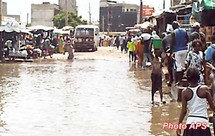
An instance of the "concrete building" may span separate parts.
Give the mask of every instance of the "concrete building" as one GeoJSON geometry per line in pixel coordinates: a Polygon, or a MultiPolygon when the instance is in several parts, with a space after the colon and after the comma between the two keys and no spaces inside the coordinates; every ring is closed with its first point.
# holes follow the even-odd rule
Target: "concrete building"
{"type": "Polygon", "coordinates": [[[171,0],[171,6],[175,6],[180,4],[181,0],[171,0]]]}
{"type": "Polygon", "coordinates": [[[77,9],[78,9],[77,5],[76,0],[60,0],[58,1],[60,10],[66,10],[67,8],[68,12],[72,12],[77,14],[77,9]]]}
{"type": "Polygon", "coordinates": [[[171,6],[174,6],[186,3],[191,3],[196,0],[171,0],[171,6]]]}
{"type": "Polygon", "coordinates": [[[7,3],[6,2],[2,2],[2,14],[3,16],[7,15],[7,3]]]}
{"type": "Polygon", "coordinates": [[[18,26],[20,22],[20,15],[8,15],[7,10],[7,2],[2,2],[2,20],[1,24],[3,25],[14,26],[18,26]]]}
{"type": "Polygon", "coordinates": [[[109,3],[108,4],[106,0],[100,0],[100,14],[99,18],[100,26],[100,31],[107,32],[121,32],[125,31],[125,27],[129,27],[133,26],[138,22],[139,16],[139,6],[135,4],[119,3],[114,4],[109,3]]]}
{"type": "Polygon", "coordinates": [[[52,21],[55,14],[59,13],[59,6],[56,4],[51,4],[48,2],[44,2],[41,4],[31,4],[31,26],[39,25],[43,25],[53,27],[53,21],[52,21]]]}
{"type": "Polygon", "coordinates": [[[17,22],[21,22],[20,15],[5,15],[8,17],[14,18],[17,22]]]}

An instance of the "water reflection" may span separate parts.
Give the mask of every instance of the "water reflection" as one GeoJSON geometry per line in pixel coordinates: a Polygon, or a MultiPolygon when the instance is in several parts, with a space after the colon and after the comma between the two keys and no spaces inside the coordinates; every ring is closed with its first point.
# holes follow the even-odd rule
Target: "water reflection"
{"type": "Polygon", "coordinates": [[[1,65],[1,74],[0,82],[3,86],[4,100],[5,103],[1,117],[6,123],[1,126],[2,130],[0,133],[2,135],[32,135],[30,136],[47,135],[57,136],[61,135],[65,136],[74,135],[137,135],[144,133],[150,135],[149,130],[150,104],[143,101],[146,97],[137,86],[136,82],[137,80],[133,77],[133,73],[128,73],[128,66],[127,62],[100,60],[77,60],[72,63],[65,61],[57,61],[33,63],[20,63],[8,65],[1,65]]]}
{"type": "Polygon", "coordinates": [[[159,105],[152,106],[151,111],[152,111],[151,128],[151,132],[156,136],[169,136],[176,135],[176,130],[169,129],[167,128],[163,128],[164,123],[178,124],[179,111],[180,110],[179,105],[178,103],[169,103],[171,104],[161,105],[157,106],[159,105]]]}
{"type": "MultiPolygon", "coordinates": [[[[163,123],[168,123],[177,124],[179,115],[180,107],[180,103],[169,103],[171,97],[167,94],[163,94],[165,99],[168,103],[166,104],[159,104],[151,105],[150,107],[151,117],[152,117],[150,122],[151,124],[150,129],[151,134],[155,135],[156,136],[170,136],[175,135],[175,130],[165,129],[161,128],[163,127],[163,123]]],[[[134,76],[136,80],[137,78],[137,83],[139,87],[143,93],[144,96],[147,90],[148,93],[150,93],[151,87],[151,81],[150,77],[151,73],[150,69],[143,70],[140,68],[136,68],[136,66],[134,65],[130,65],[130,71],[134,72],[134,76]]],[[[163,90],[164,92],[168,92],[170,91],[170,87],[169,89],[163,81],[163,90]]],[[[156,100],[159,102],[159,96],[158,91],[155,99],[156,100]]],[[[151,97],[151,95],[146,96],[149,97],[151,97]]]]}
{"type": "Polygon", "coordinates": [[[91,135],[103,135],[101,136],[118,135],[128,136],[135,135],[161,135],[176,134],[169,130],[162,130],[162,122],[174,122],[178,119],[177,104],[169,104],[161,106],[152,106],[150,102],[150,90],[151,86],[150,75],[150,70],[144,71],[131,65],[126,61],[118,61],[87,59],[77,59],[73,62],[67,61],[43,61],[35,63],[19,63],[7,65],[0,65],[0,83],[3,88],[0,97],[2,97],[0,104],[0,131],[0,135],[14,135],[18,136],[29,135],[34,136],[43,135],[52,136],[91,135]]]}

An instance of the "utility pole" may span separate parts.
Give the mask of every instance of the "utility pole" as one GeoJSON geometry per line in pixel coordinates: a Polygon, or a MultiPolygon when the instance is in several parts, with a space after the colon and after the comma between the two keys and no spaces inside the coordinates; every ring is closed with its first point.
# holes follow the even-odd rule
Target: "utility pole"
{"type": "Polygon", "coordinates": [[[68,26],[68,2],[69,1],[65,0],[65,12],[66,10],[65,17],[65,26],[68,26]]]}
{"type": "Polygon", "coordinates": [[[143,23],[142,22],[142,16],[143,8],[143,4],[142,0],[140,0],[140,17],[139,24],[143,23]]]}
{"type": "Polygon", "coordinates": [[[28,12],[27,14],[27,21],[26,26],[28,26],[29,14],[28,12]]]}
{"type": "Polygon", "coordinates": [[[110,22],[111,24],[110,17],[110,6],[108,2],[108,11],[107,24],[108,24],[107,29],[107,34],[109,37],[110,29],[110,22]]]}
{"type": "Polygon", "coordinates": [[[92,16],[91,10],[91,6],[89,2],[89,24],[92,24],[91,16],[92,16]]]}
{"type": "Polygon", "coordinates": [[[167,8],[166,7],[165,4],[166,6],[165,1],[166,0],[163,0],[163,9],[167,8]]]}
{"type": "Polygon", "coordinates": [[[163,9],[167,8],[166,7],[165,4],[166,6],[165,1],[166,0],[163,0],[163,9]]]}
{"type": "Polygon", "coordinates": [[[2,4],[2,0],[0,0],[0,27],[2,24],[2,6],[3,8],[2,4]]]}
{"type": "Polygon", "coordinates": [[[108,8],[107,6],[108,10],[107,21],[108,22],[107,25],[108,23],[107,30],[107,34],[109,37],[110,30],[111,26],[110,28],[111,24],[112,20],[111,21],[112,16],[111,9],[111,4],[116,4],[117,2],[118,1],[108,0],[107,1],[108,8]]]}
{"type": "Polygon", "coordinates": [[[174,0],[171,0],[171,7],[174,6],[174,0]]]}
{"type": "MultiPolygon", "coordinates": [[[[0,60],[3,61],[3,50],[2,52],[3,48],[3,34],[4,33],[0,32],[0,60]]],[[[3,8],[2,4],[2,0],[0,0],[0,26],[2,26],[2,6],[3,8]]]]}
{"type": "Polygon", "coordinates": [[[105,18],[106,17],[102,16],[102,23],[103,35],[104,33],[104,29],[105,25],[104,27],[105,18]]]}

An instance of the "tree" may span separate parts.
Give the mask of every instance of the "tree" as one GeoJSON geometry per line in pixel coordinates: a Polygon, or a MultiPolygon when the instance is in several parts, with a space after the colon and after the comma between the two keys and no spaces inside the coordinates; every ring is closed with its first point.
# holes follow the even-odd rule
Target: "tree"
{"type": "MultiPolygon", "coordinates": [[[[75,27],[78,25],[82,25],[87,24],[87,21],[83,19],[82,20],[82,16],[78,16],[75,14],[71,12],[69,12],[68,15],[68,25],[75,27]]],[[[55,27],[56,26],[57,28],[61,28],[65,26],[65,22],[66,12],[62,10],[63,11],[58,12],[60,13],[58,14],[53,17],[53,22],[55,27]]]]}

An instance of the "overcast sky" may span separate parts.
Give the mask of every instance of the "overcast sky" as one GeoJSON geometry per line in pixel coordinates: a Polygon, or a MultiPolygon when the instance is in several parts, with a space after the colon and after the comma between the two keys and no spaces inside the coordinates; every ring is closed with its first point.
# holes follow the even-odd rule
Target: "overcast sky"
{"type": "MultiPolygon", "coordinates": [[[[54,3],[58,4],[58,0],[3,0],[3,1],[8,3],[8,14],[20,14],[21,16],[21,20],[22,22],[26,22],[27,20],[27,13],[31,14],[31,5],[32,3],[36,4],[40,4],[45,1],[47,2],[54,3]]],[[[85,20],[88,20],[89,18],[88,14],[89,8],[89,2],[91,6],[92,17],[92,21],[96,21],[99,20],[99,1],[101,0],[76,0],[77,2],[78,10],[78,14],[82,16],[85,20]]],[[[143,4],[148,5],[154,6],[157,8],[162,5],[162,0],[143,0],[143,4]]],[[[125,1],[127,3],[139,4],[140,0],[117,0],[117,2],[121,2],[125,1]]]]}

